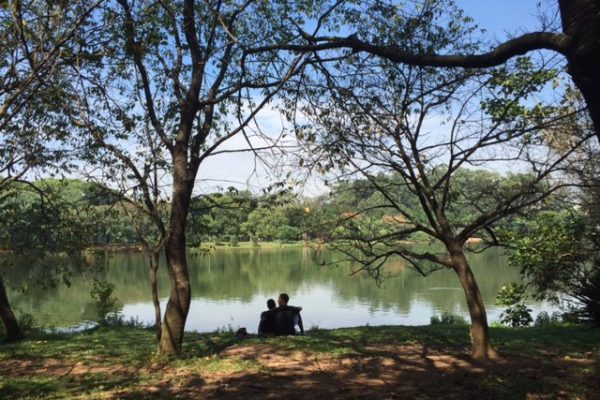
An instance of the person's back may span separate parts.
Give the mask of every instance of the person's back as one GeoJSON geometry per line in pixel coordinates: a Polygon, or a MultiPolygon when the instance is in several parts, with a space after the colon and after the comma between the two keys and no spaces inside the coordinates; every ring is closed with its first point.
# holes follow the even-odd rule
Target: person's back
{"type": "Polygon", "coordinates": [[[299,313],[298,309],[294,307],[285,306],[281,306],[276,309],[275,316],[275,335],[295,335],[295,327],[294,318],[299,313]]]}
{"type": "Polygon", "coordinates": [[[258,331],[258,336],[270,336],[276,334],[276,327],[275,314],[276,304],[273,299],[268,299],[267,304],[268,310],[261,313],[258,331]]]}
{"type": "Polygon", "coordinates": [[[296,333],[295,326],[298,325],[300,329],[300,333],[303,334],[303,327],[302,320],[300,316],[301,307],[288,306],[289,296],[286,294],[281,294],[278,300],[279,306],[275,310],[275,335],[295,335],[296,333]]]}

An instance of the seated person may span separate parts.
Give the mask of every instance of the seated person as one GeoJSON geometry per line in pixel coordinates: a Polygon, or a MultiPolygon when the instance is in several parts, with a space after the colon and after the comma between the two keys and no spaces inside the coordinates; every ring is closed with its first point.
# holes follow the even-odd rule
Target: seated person
{"type": "Polygon", "coordinates": [[[273,336],[275,333],[275,314],[276,304],[273,299],[267,299],[267,306],[268,310],[262,312],[260,316],[260,320],[258,330],[258,336],[260,337],[273,336]]]}
{"type": "Polygon", "coordinates": [[[297,324],[302,336],[304,333],[302,320],[300,314],[302,307],[288,306],[289,298],[287,294],[283,293],[279,295],[278,302],[279,306],[275,310],[275,335],[297,335],[295,327],[297,324]]]}

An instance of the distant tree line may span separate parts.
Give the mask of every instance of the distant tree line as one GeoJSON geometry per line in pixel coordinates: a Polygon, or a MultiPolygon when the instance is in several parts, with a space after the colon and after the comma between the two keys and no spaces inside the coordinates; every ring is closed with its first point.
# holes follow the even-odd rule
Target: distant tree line
{"type": "MultiPolygon", "coordinates": [[[[333,184],[325,194],[311,198],[296,195],[289,191],[276,194],[256,194],[246,190],[231,189],[193,197],[187,230],[188,246],[195,247],[207,242],[234,245],[239,242],[248,242],[316,240],[323,241],[343,239],[349,222],[358,233],[384,235],[406,222],[403,216],[382,205],[382,194],[365,178],[333,184]]],[[[73,241],[77,238],[80,247],[111,245],[122,246],[139,244],[153,233],[153,228],[146,215],[138,212],[123,200],[123,194],[82,180],[69,179],[65,180],[46,179],[26,184],[15,183],[0,200],[3,217],[0,223],[0,248],[7,250],[41,245],[52,249],[52,239],[64,241],[65,227],[70,226],[73,241]],[[36,240],[30,236],[40,234],[36,240]]],[[[522,174],[502,174],[481,170],[462,169],[457,175],[452,187],[457,196],[463,196],[459,206],[448,211],[458,221],[465,221],[484,203],[493,204],[493,195],[477,204],[468,200],[470,192],[476,187],[495,187],[498,191],[507,190],[524,178],[522,174]]],[[[546,213],[563,212],[571,192],[563,191],[549,198],[543,208],[546,213]]],[[[418,198],[408,190],[395,192],[404,206],[416,215],[423,213],[418,204],[418,198]]],[[[521,213],[502,225],[503,231],[520,231],[530,212],[543,207],[539,205],[521,213]]],[[[405,238],[416,241],[428,240],[427,236],[416,233],[405,238]]],[[[399,179],[393,175],[378,176],[381,182],[399,179]]],[[[570,207],[570,213],[580,213],[576,208],[570,207]]],[[[167,210],[168,203],[165,199],[162,206],[167,210]]]]}

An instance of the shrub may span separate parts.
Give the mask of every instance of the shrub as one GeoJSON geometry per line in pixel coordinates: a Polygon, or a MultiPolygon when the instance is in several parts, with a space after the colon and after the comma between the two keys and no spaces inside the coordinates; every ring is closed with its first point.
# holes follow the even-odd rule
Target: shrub
{"type": "Polygon", "coordinates": [[[496,304],[507,307],[501,315],[501,323],[514,327],[522,327],[529,326],[533,321],[531,314],[531,310],[523,303],[526,296],[524,286],[514,283],[509,283],[501,288],[496,299],[496,304]]]}
{"type": "Polygon", "coordinates": [[[22,312],[23,313],[19,313],[18,320],[19,325],[22,331],[24,332],[28,332],[33,330],[35,326],[35,321],[33,315],[28,313],[22,312]]]}
{"type": "Polygon", "coordinates": [[[544,311],[538,314],[533,325],[538,326],[543,326],[556,325],[560,324],[564,322],[564,316],[557,312],[553,312],[551,315],[544,311]]]}
{"type": "Polygon", "coordinates": [[[443,312],[440,316],[434,314],[430,319],[430,325],[466,325],[468,324],[465,318],[459,315],[455,315],[447,312],[443,312]]]}
{"type": "Polygon", "coordinates": [[[596,326],[600,326],[600,258],[596,258],[592,270],[576,284],[571,295],[579,302],[579,306],[574,313],[579,321],[585,323],[590,323],[596,326]]]}
{"type": "Polygon", "coordinates": [[[115,286],[107,281],[101,281],[94,278],[93,286],[90,295],[93,301],[94,307],[96,308],[98,319],[98,323],[103,326],[107,326],[110,322],[110,318],[114,317],[119,308],[117,299],[111,296],[115,286]],[[109,314],[113,314],[113,316],[109,318],[109,314]]]}
{"type": "Polygon", "coordinates": [[[121,314],[117,313],[111,313],[106,318],[106,326],[113,328],[124,328],[145,329],[149,329],[150,327],[149,325],[139,320],[138,316],[134,317],[127,319],[121,314]]]}

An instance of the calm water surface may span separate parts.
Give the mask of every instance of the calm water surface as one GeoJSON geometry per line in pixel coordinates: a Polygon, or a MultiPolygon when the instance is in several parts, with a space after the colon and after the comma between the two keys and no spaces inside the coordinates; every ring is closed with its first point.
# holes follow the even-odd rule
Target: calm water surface
{"type": "MultiPolygon", "coordinates": [[[[259,314],[265,307],[266,299],[277,296],[281,292],[287,292],[291,296],[290,304],[303,307],[303,317],[305,328],[316,326],[323,328],[387,324],[418,325],[429,324],[431,315],[447,312],[468,316],[464,294],[454,273],[445,270],[423,277],[399,264],[390,265],[382,287],[378,287],[373,279],[364,274],[349,275],[353,266],[317,265],[313,251],[309,249],[224,249],[207,256],[189,258],[193,298],[186,331],[211,331],[221,328],[247,327],[250,332],[256,332],[259,314]]],[[[23,293],[13,290],[8,293],[15,308],[33,315],[37,323],[44,326],[59,328],[81,326],[94,317],[94,310],[90,301],[91,277],[76,276],[70,287],[62,286],[48,290],[33,287],[23,293]]],[[[110,256],[102,278],[116,285],[114,295],[122,306],[121,311],[126,319],[132,317],[149,324],[154,321],[147,266],[141,254],[118,254],[110,256]]],[[[507,266],[506,257],[499,251],[491,250],[484,253],[471,255],[469,259],[479,283],[490,320],[498,320],[502,309],[494,304],[496,293],[506,282],[519,280],[518,270],[507,266]]],[[[25,283],[27,274],[24,270],[12,269],[4,272],[5,279],[11,287],[20,287],[25,283]]],[[[163,310],[168,296],[169,285],[165,268],[161,266],[159,289],[163,310]]],[[[534,316],[540,311],[553,311],[548,304],[531,304],[534,316]]]]}

